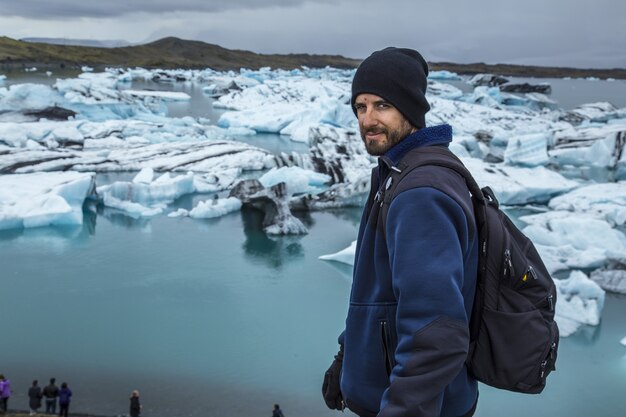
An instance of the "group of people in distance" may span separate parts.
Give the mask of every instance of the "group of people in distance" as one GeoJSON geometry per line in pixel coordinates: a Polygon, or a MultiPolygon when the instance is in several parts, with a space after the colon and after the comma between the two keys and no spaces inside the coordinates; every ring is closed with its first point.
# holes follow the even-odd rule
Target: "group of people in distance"
{"type": "Polygon", "coordinates": [[[47,414],[56,414],[57,401],[58,399],[59,411],[59,416],[67,417],[69,410],[70,400],[72,396],[72,392],[66,382],[62,383],[60,389],[56,384],[56,379],[51,377],[49,384],[42,389],[39,385],[37,380],[33,380],[32,385],[28,391],[30,414],[31,416],[37,413],[42,404],[42,398],[45,398],[45,409],[47,414]]]}
{"type": "MultiPolygon", "coordinates": [[[[45,414],[56,414],[57,400],[59,407],[59,416],[68,417],[70,401],[72,393],[67,383],[63,382],[59,388],[56,384],[56,378],[51,378],[49,384],[42,389],[39,385],[38,380],[33,380],[32,385],[28,391],[30,414],[31,416],[36,415],[39,409],[42,405],[42,399],[45,398],[45,414]]],[[[8,400],[12,393],[10,380],[0,373],[0,412],[5,413],[8,409],[8,400]]],[[[130,408],[129,413],[131,417],[139,417],[142,407],[139,401],[139,391],[135,390],[131,393],[130,400],[130,408]]]]}

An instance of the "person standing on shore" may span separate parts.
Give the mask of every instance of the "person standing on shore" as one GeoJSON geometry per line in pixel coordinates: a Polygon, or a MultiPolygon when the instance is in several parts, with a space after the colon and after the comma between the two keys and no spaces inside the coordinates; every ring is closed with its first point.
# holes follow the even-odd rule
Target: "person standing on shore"
{"type": "Polygon", "coordinates": [[[63,382],[60,389],[58,393],[59,401],[59,416],[68,417],[69,407],[70,403],[70,399],[72,395],[72,391],[69,388],[67,383],[63,382]]]}
{"type": "Polygon", "coordinates": [[[43,388],[43,396],[46,397],[45,403],[46,407],[46,414],[56,414],[56,405],[59,389],[55,384],[56,379],[51,377],[49,385],[43,388]]]}
{"type": "Polygon", "coordinates": [[[31,387],[28,391],[29,402],[30,412],[30,417],[36,414],[38,409],[41,407],[42,392],[41,387],[38,386],[38,380],[34,380],[31,387]]]}
{"type": "Polygon", "coordinates": [[[272,417],[284,417],[284,416],[280,407],[278,404],[274,404],[274,407],[272,417]]]}
{"type": "Polygon", "coordinates": [[[4,414],[8,409],[8,400],[12,393],[10,380],[0,373],[0,409],[4,414]]]}
{"type": "Polygon", "coordinates": [[[139,392],[138,390],[134,390],[131,394],[130,399],[130,412],[129,410],[130,417],[139,417],[141,410],[142,407],[140,403],[139,396],[139,392]]]}

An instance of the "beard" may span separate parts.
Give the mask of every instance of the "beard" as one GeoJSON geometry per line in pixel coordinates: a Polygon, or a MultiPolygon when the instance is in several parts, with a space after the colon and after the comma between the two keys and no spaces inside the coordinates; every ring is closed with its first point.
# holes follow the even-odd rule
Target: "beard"
{"type": "Polygon", "coordinates": [[[397,128],[393,129],[383,127],[379,127],[366,129],[360,126],[361,137],[369,154],[373,156],[380,156],[385,154],[390,149],[409,135],[414,131],[413,127],[407,120],[403,120],[397,128]],[[367,140],[366,133],[382,133],[386,137],[382,140],[367,140]]]}

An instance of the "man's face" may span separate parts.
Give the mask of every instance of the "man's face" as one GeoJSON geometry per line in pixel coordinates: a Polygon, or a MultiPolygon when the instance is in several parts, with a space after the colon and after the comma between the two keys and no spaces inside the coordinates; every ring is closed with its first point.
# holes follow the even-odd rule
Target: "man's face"
{"type": "Polygon", "coordinates": [[[358,95],[355,101],[355,107],[361,135],[368,153],[374,156],[382,155],[407,136],[416,130],[401,113],[392,105],[384,99],[376,95],[363,93],[358,95]]]}

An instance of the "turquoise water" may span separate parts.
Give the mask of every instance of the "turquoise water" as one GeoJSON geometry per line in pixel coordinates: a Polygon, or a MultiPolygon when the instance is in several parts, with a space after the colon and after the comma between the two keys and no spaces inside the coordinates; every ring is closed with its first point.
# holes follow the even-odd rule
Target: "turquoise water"
{"type": "MultiPolygon", "coordinates": [[[[108,211],[92,217],[81,228],[50,228],[0,232],[0,313],[2,328],[0,370],[12,379],[16,393],[9,404],[14,408],[27,409],[26,389],[33,378],[44,380],[52,376],[69,383],[75,394],[73,410],[112,415],[127,412],[127,395],[133,388],[142,391],[145,416],[251,416],[267,414],[274,402],[279,402],[290,416],[330,416],[335,414],[325,409],[319,393],[322,376],[336,348],[336,337],[343,327],[350,287],[350,267],[321,261],[317,257],[346,247],[356,234],[359,209],[345,209],[332,212],[311,213],[302,218],[311,231],[303,237],[268,238],[257,230],[260,217],[256,212],[235,213],[216,220],[158,217],[148,220],[134,220],[108,211]]],[[[541,396],[526,396],[483,387],[477,416],[501,416],[553,415],[562,416],[625,416],[626,406],[622,396],[626,389],[626,349],[618,343],[626,334],[626,297],[608,296],[602,324],[561,341],[558,371],[550,377],[548,389],[541,396]]]]}
{"type": "Polygon", "coordinates": [[[160,217],[147,221],[134,221],[126,217],[106,213],[81,228],[65,229],[48,228],[0,233],[2,345],[1,371],[10,377],[17,392],[11,406],[26,409],[25,393],[31,379],[47,380],[51,375],[69,382],[75,393],[74,409],[102,414],[116,414],[126,411],[127,395],[133,388],[141,390],[147,416],[196,415],[260,415],[275,402],[310,416],[325,415],[318,394],[323,373],[333,355],[346,311],[350,283],[348,269],[318,260],[318,256],[343,248],[353,239],[359,210],[345,210],[335,213],[313,213],[302,219],[312,231],[304,237],[270,239],[256,230],[261,217],[255,212],[237,213],[212,221],[160,217]]]}

